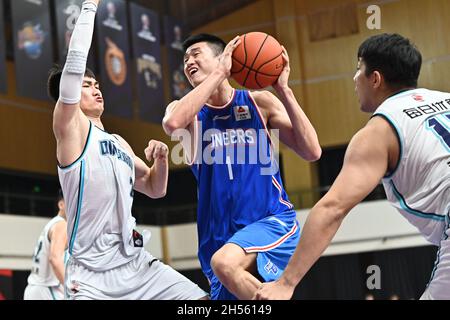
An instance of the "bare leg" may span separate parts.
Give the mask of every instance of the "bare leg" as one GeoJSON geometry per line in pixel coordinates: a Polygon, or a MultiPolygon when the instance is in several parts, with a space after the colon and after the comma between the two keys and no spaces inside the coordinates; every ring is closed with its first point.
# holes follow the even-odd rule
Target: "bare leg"
{"type": "Polygon", "coordinates": [[[214,254],[211,260],[211,266],[215,274],[223,285],[240,300],[251,300],[262,283],[253,275],[257,273],[256,260],[257,254],[253,253],[247,254],[242,248],[235,244],[229,243],[225,245],[214,254]]]}

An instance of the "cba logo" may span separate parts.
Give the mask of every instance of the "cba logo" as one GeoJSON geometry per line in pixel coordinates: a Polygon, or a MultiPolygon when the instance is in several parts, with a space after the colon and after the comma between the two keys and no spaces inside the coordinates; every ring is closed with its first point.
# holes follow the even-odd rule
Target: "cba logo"
{"type": "Polygon", "coordinates": [[[125,59],[123,51],[110,39],[107,37],[105,40],[107,44],[107,47],[105,55],[105,60],[106,70],[109,78],[115,85],[120,86],[124,83],[126,78],[127,72],[127,68],[125,59]]]}
{"type": "Polygon", "coordinates": [[[25,23],[22,29],[18,31],[18,49],[24,50],[27,56],[32,59],[37,59],[41,56],[42,50],[42,45],[44,41],[45,37],[45,33],[41,29],[41,25],[39,24],[34,25],[30,22],[25,22],[25,23]]]}
{"type": "Polygon", "coordinates": [[[267,264],[264,267],[264,268],[268,274],[273,273],[275,275],[277,275],[279,271],[278,267],[269,260],[268,260],[267,264]]]}

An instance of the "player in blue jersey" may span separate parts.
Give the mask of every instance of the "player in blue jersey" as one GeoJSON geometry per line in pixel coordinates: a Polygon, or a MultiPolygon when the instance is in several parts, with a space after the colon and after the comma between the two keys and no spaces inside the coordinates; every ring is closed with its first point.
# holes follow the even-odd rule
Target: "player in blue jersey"
{"type": "Polygon", "coordinates": [[[299,239],[300,234],[295,211],[284,190],[277,164],[268,128],[278,130],[280,140],[307,161],[316,161],[320,156],[321,150],[315,130],[301,108],[288,84],[290,69],[287,51],[283,48],[285,67],[277,82],[273,86],[281,100],[268,91],[253,92],[233,89],[228,80],[232,63],[231,54],[240,42],[238,36],[226,45],[220,38],[206,34],[199,34],[188,38],[184,43],[184,71],[194,89],[182,98],[169,104],[162,124],[166,133],[180,140],[198,184],[198,222],[199,258],[203,272],[210,282],[212,299],[251,299],[263,281],[276,280],[284,269],[299,239]]]}

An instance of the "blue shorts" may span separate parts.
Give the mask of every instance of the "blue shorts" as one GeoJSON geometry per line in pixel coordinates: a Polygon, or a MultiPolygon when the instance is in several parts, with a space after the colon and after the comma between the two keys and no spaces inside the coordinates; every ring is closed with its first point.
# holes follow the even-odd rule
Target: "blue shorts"
{"type": "MultiPolygon", "coordinates": [[[[294,252],[300,237],[300,228],[297,220],[290,218],[288,222],[280,216],[270,216],[255,222],[245,227],[234,234],[226,243],[233,243],[241,247],[247,253],[257,253],[257,270],[262,279],[266,282],[275,280],[280,277],[294,252]]],[[[211,299],[216,300],[233,300],[237,299],[234,295],[229,292],[219,281],[215,275],[211,280],[211,299]]]]}

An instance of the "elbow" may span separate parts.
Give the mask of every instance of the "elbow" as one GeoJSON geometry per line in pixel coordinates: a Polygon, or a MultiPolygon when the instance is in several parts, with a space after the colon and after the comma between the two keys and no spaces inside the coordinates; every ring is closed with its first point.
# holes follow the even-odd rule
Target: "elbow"
{"type": "Polygon", "coordinates": [[[57,266],[59,258],[60,259],[62,258],[60,257],[55,256],[57,255],[52,255],[52,253],[49,257],[49,262],[54,269],[57,266]]]}
{"type": "Polygon", "coordinates": [[[337,199],[330,199],[324,198],[316,205],[320,208],[319,212],[324,212],[326,216],[328,221],[330,221],[331,224],[335,224],[340,225],[346,216],[349,211],[349,210],[345,208],[342,206],[342,202],[337,199]]]}
{"type": "Polygon", "coordinates": [[[320,146],[318,144],[316,147],[311,150],[307,153],[304,152],[300,154],[299,152],[299,154],[302,158],[309,162],[313,162],[319,160],[321,156],[322,152],[322,150],[320,146]]]}
{"type": "Polygon", "coordinates": [[[320,159],[322,154],[322,150],[320,146],[318,144],[317,147],[311,152],[309,161],[313,162],[318,160],[320,159]]]}
{"type": "Polygon", "coordinates": [[[166,190],[162,190],[158,192],[154,192],[148,195],[153,199],[158,199],[162,198],[166,196],[167,190],[165,189],[166,190]]]}
{"type": "Polygon", "coordinates": [[[172,135],[177,129],[181,128],[181,124],[175,119],[171,117],[164,117],[162,124],[163,128],[167,135],[172,136],[172,135]]]}
{"type": "Polygon", "coordinates": [[[156,199],[162,198],[166,196],[167,192],[167,186],[165,187],[156,194],[156,199]]]}

